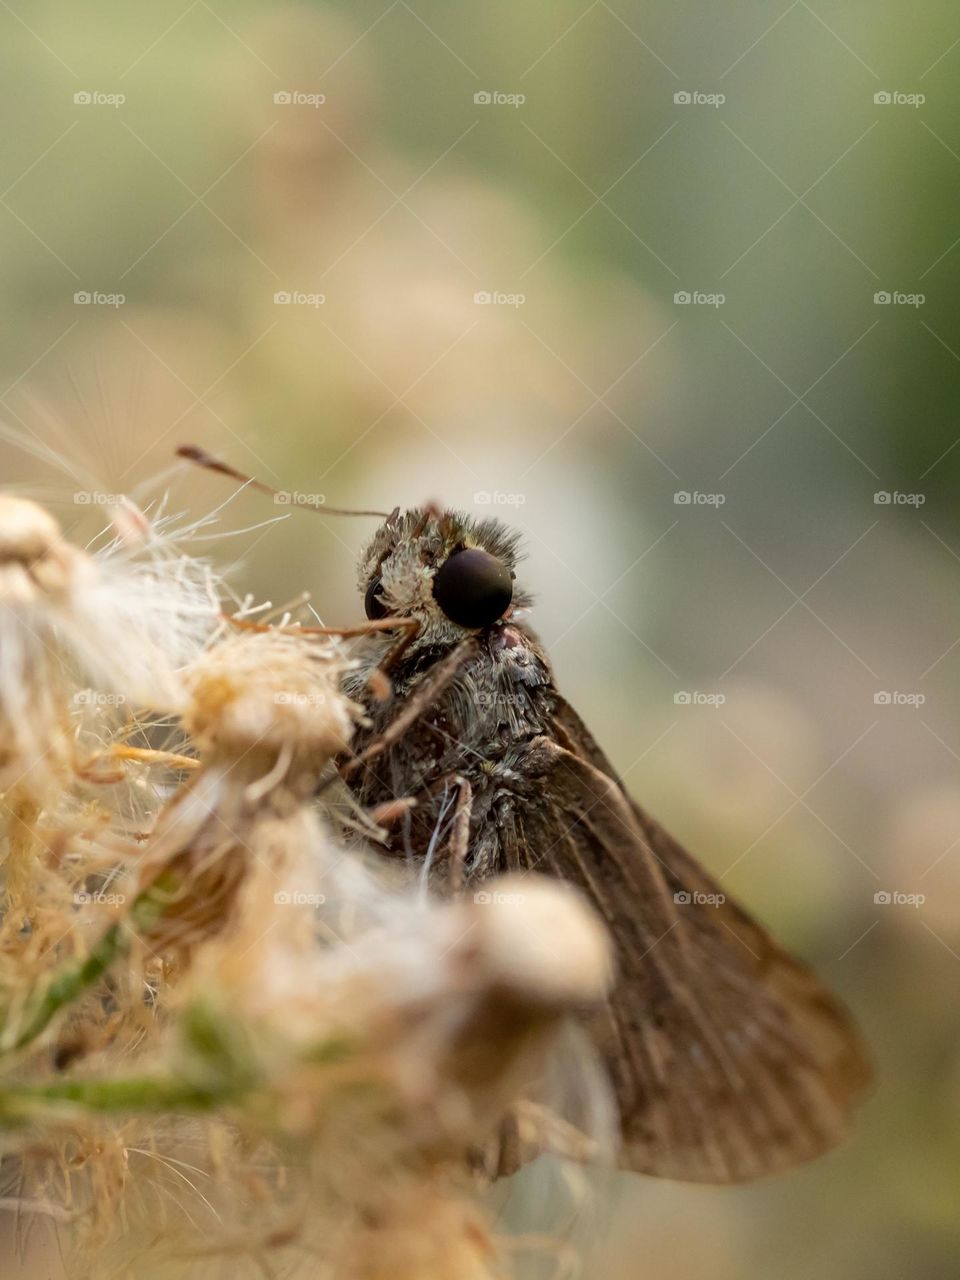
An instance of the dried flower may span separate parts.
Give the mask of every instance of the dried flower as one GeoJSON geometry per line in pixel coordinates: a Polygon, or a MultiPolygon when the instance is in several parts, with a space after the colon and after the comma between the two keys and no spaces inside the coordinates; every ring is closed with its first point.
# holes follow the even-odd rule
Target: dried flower
{"type": "Polygon", "coordinates": [[[286,626],[234,629],[222,619],[212,570],[178,550],[158,523],[91,555],[70,546],[45,511],[22,499],[0,498],[0,721],[7,732],[1,759],[5,908],[0,919],[0,1148],[8,1174],[5,1203],[57,1224],[71,1275],[203,1278],[217,1264],[234,1274],[349,1277],[356,1280],[493,1280],[511,1271],[475,1188],[485,1149],[505,1133],[531,1154],[546,1144],[583,1158],[604,1143],[604,1089],[589,1053],[567,1077],[578,1104],[559,1116],[542,1082],[564,1058],[568,1015],[603,1000],[612,977],[604,928],[573,890],[534,876],[505,878],[474,898],[438,904],[342,844],[331,823],[333,759],[347,750],[360,710],[340,690],[349,663],[336,643],[286,626]]]}

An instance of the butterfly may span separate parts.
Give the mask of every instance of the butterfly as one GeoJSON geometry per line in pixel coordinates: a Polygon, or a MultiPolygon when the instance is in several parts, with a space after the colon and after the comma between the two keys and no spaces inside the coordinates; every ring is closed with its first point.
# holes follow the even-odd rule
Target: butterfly
{"type": "Polygon", "coordinates": [[[783,949],[660,824],[635,803],[581,718],[558,690],[544,649],[524,618],[533,600],[517,582],[518,535],[499,521],[426,508],[388,514],[362,554],[359,577],[371,631],[360,640],[347,692],[365,703],[370,721],[340,772],[364,807],[395,815],[386,850],[426,867],[432,883],[448,892],[470,891],[497,872],[548,872],[578,887],[604,920],[615,941],[618,977],[611,997],[590,1028],[614,1084],[622,1133],[621,1162],[640,1173],[696,1182],[730,1183],[778,1173],[827,1151],[843,1139],[872,1078],[868,1052],[848,1013],[806,965],[783,949]],[[391,695],[370,696],[383,671],[389,673],[391,695]]]}

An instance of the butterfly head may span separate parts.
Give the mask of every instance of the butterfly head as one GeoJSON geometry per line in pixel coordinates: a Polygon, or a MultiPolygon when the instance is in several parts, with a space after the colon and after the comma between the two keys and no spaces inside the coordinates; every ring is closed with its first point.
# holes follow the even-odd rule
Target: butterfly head
{"type": "Polygon", "coordinates": [[[468,632],[487,629],[510,615],[514,609],[529,605],[530,597],[515,585],[515,568],[519,555],[517,534],[495,519],[477,520],[459,513],[426,508],[394,512],[382,524],[361,556],[359,581],[368,618],[413,617],[421,623],[418,639],[421,643],[453,643],[468,632]]]}

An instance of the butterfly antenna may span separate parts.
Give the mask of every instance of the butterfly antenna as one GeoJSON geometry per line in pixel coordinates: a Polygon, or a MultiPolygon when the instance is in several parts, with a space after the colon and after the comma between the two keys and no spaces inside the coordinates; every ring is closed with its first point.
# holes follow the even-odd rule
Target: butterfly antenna
{"type": "MultiPolygon", "coordinates": [[[[179,446],[176,451],[177,456],[190,462],[201,468],[221,474],[266,494],[276,497],[283,492],[242,472],[211,454],[200,446],[189,444],[179,446]]],[[[328,515],[336,515],[387,518],[390,513],[372,510],[334,508],[324,505],[310,505],[309,509],[328,515]]]]}

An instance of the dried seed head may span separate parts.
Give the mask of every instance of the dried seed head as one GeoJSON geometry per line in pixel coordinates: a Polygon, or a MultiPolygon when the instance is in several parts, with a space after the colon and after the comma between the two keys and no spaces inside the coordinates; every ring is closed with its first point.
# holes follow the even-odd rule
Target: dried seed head
{"type": "Polygon", "coordinates": [[[66,592],[73,583],[74,576],[89,559],[64,541],[58,523],[47,511],[31,501],[10,495],[0,493],[0,600],[6,603],[28,603],[39,593],[47,593],[53,596],[66,592]]]}
{"type": "Polygon", "coordinates": [[[441,1074],[449,1086],[463,1090],[478,1126],[477,1139],[538,1079],[568,1015],[598,1006],[609,993],[613,980],[613,944],[600,918],[579,892],[564,884],[533,874],[503,876],[487,882],[471,899],[450,907],[442,941],[451,986],[463,1003],[462,1015],[448,1021],[447,1041],[438,1051],[441,1074]]]}
{"type": "Polygon", "coordinates": [[[475,965],[479,960],[491,991],[521,1006],[548,1011],[561,1011],[598,1004],[609,994],[613,979],[613,953],[610,938],[601,921],[580,893],[566,884],[534,874],[499,877],[461,906],[463,926],[468,932],[458,953],[472,971],[470,980],[477,981],[475,965]]]}
{"type": "Polygon", "coordinates": [[[341,1274],[355,1280],[494,1280],[505,1275],[486,1221],[476,1206],[437,1179],[430,1182],[422,1179],[396,1188],[389,1196],[382,1196],[378,1211],[360,1219],[345,1250],[341,1274]]]}
{"type": "Polygon", "coordinates": [[[98,687],[117,691],[127,702],[165,714],[180,712],[185,696],[182,669],[206,647],[220,623],[219,580],[204,561],[183,554],[161,539],[133,545],[118,539],[92,556],[95,571],[82,591],[74,592],[69,616],[64,619],[64,633],[76,660],[98,687]]]}
{"type": "MultiPolygon", "coordinates": [[[[63,541],[57,521],[34,502],[0,494],[0,791],[18,791],[15,800],[39,805],[62,780],[70,759],[69,690],[58,654],[60,649],[55,632],[55,616],[71,597],[76,578],[90,574],[90,560],[63,541]]],[[[20,884],[22,866],[12,878],[20,884]]]]}
{"type": "Polygon", "coordinates": [[[54,517],[35,503],[6,493],[0,496],[0,792],[16,788],[18,797],[45,807],[73,769],[82,769],[82,758],[95,752],[112,730],[143,708],[168,713],[182,706],[184,689],[179,669],[203,647],[219,621],[213,578],[204,564],[175,553],[169,545],[154,541],[130,551],[117,542],[91,555],[66,542],[54,517]]]}
{"type": "Polygon", "coordinates": [[[333,648],[280,631],[235,635],[207,650],[186,673],[190,698],[182,719],[201,751],[240,756],[255,749],[275,754],[285,751],[296,757],[308,755],[321,762],[348,746],[360,710],[339,692],[339,678],[344,666],[333,648]]]}
{"type": "Polygon", "coordinates": [[[0,497],[0,563],[19,561],[28,565],[44,556],[61,537],[59,526],[51,515],[32,501],[3,493],[0,497]]]}
{"type": "MultiPolygon", "coordinates": [[[[376,1063],[377,1074],[403,1101],[410,1149],[454,1153],[487,1140],[507,1110],[542,1073],[545,1060],[572,1013],[598,1005],[609,991],[613,973],[610,938],[595,912],[577,891],[535,875],[491,880],[477,901],[425,904],[417,895],[392,893],[342,873],[354,860],[314,839],[317,879],[282,877],[283,891],[262,896],[256,910],[247,909],[250,936],[234,949],[244,957],[243,965],[230,964],[227,952],[210,978],[236,1016],[248,1015],[259,1028],[253,1038],[276,1054],[331,1040],[352,1045],[360,1063],[376,1063]],[[351,909],[358,898],[374,899],[382,895],[386,911],[351,909]],[[329,946],[318,948],[314,929],[329,923],[329,946]]],[[[313,1104],[304,1096],[302,1114],[309,1115],[313,1104]]],[[[310,845],[301,832],[300,850],[310,845]]],[[[568,1118],[580,1123],[583,1111],[568,1118]]],[[[589,1131],[584,1144],[599,1136],[589,1131]]]]}

